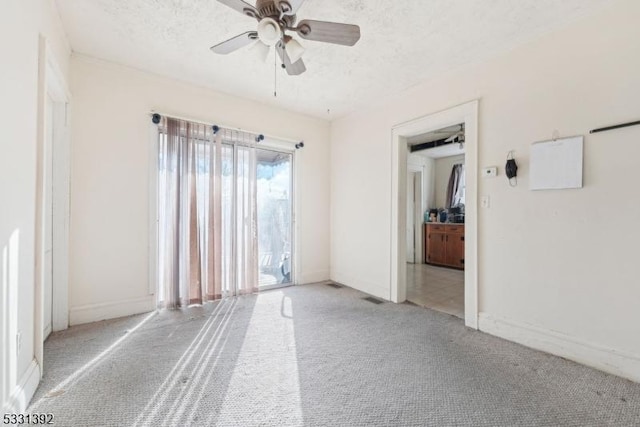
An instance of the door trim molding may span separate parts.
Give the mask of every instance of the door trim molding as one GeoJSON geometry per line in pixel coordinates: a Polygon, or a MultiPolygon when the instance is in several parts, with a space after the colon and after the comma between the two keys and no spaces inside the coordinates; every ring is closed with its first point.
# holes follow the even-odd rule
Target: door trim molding
{"type": "Polygon", "coordinates": [[[69,262],[70,162],[69,104],[71,97],[66,80],[58,61],[46,38],[41,35],[39,39],[38,54],[39,61],[38,76],[37,159],[36,184],[36,219],[34,293],[34,361],[38,367],[37,371],[39,379],[44,369],[43,357],[44,319],[44,292],[43,269],[45,248],[42,227],[44,217],[43,188],[45,132],[45,110],[47,95],[54,101],[54,132],[52,144],[52,178],[53,184],[52,201],[53,205],[52,232],[53,236],[52,245],[52,314],[51,325],[53,331],[66,329],[69,324],[68,297],[69,289],[69,262]]]}
{"type": "Polygon", "coordinates": [[[407,138],[461,123],[465,123],[466,190],[465,225],[465,325],[478,330],[478,289],[477,256],[478,226],[477,210],[478,191],[477,187],[478,155],[478,114],[479,100],[473,101],[393,126],[391,134],[391,222],[391,251],[390,300],[397,303],[406,301],[406,243],[404,239],[406,224],[406,210],[407,138]]]}

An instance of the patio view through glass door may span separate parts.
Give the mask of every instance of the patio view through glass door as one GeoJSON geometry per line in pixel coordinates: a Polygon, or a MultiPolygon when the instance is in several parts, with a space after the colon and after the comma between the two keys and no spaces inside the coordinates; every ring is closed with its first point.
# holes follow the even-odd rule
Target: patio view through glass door
{"type": "Polygon", "coordinates": [[[292,154],[265,149],[256,149],[257,178],[257,212],[259,283],[259,288],[274,287],[292,283],[292,154]]]}

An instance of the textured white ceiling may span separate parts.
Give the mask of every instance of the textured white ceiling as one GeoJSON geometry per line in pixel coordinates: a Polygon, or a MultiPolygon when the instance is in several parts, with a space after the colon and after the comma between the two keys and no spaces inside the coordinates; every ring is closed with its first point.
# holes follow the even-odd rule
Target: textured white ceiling
{"type": "Polygon", "coordinates": [[[304,57],[308,72],[300,76],[289,76],[281,69],[277,69],[278,97],[274,98],[274,61],[261,62],[246,48],[226,56],[213,55],[208,47],[241,33],[255,28],[257,22],[213,0],[56,0],[71,44],[74,51],[233,94],[328,119],[343,115],[382,97],[391,95],[441,73],[471,62],[481,61],[511,49],[544,33],[552,31],[582,16],[595,12],[611,0],[307,0],[299,11],[298,18],[324,20],[361,25],[362,38],[354,48],[303,40],[307,50],[304,57]]]}

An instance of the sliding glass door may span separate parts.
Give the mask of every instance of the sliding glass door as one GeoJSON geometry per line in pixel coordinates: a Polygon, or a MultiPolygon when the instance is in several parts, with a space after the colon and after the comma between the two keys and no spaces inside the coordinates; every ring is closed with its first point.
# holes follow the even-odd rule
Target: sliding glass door
{"type": "Polygon", "coordinates": [[[292,255],[293,251],[292,242],[292,175],[292,154],[265,149],[256,149],[257,178],[257,197],[259,281],[259,287],[262,289],[285,285],[292,283],[292,255]]]}
{"type": "Polygon", "coordinates": [[[160,129],[158,149],[158,305],[171,308],[190,305],[292,283],[292,153],[257,147],[233,134],[215,135],[209,126],[166,118],[160,129]]]}

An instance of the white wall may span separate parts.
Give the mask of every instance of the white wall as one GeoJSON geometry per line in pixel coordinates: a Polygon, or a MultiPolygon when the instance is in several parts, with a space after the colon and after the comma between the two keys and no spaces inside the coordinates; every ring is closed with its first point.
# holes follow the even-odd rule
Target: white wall
{"type": "Polygon", "coordinates": [[[3,340],[0,349],[0,404],[8,413],[23,410],[39,382],[40,368],[35,359],[35,327],[34,321],[35,305],[35,252],[36,188],[38,127],[39,80],[38,67],[40,34],[44,37],[61,69],[61,74],[66,78],[68,70],[69,47],[52,0],[11,0],[3,2],[0,18],[0,51],[3,55],[0,70],[0,126],[2,133],[0,140],[0,198],[2,205],[0,213],[0,331],[3,340]],[[21,349],[17,350],[16,335],[19,331],[21,335],[21,349]]]}
{"type": "Polygon", "coordinates": [[[433,208],[444,208],[446,204],[446,197],[447,189],[453,165],[458,164],[465,164],[465,155],[458,155],[456,156],[444,157],[435,160],[435,178],[434,182],[435,194],[435,200],[436,206],[433,208]]]}
{"type": "Polygon", "coordinates": [[[479,181],[479,194],[491,196],[491,208],[479,210],[479,233],[478,252],[480,329],[574,359],[640,381],[640,291],[636,258],[640,239],[640,201],[634,186],[640,179],[640,126],[589,136],[590,128],[638,119],[640,108],[640,28],[640,2],[628,0],[617,2],[597,16],[590,17],[486,63],[469,66],[410,89],[380,106],[357,112],[332,124],[331,174],[331,278],[385,299],[390,296],[391,129],[394,125],[479,98],[479,167],[502,165],[511,149],[520,165],[518,187],[510,188],[504,175],[479,181]],[[530,192],[527,186],[530,143],[550,138],[556,128],[563,135],[585,135],[585,187],[580,190],[530,192]]]}
{"type": "Polygon", "coordinates": [[[74,97],[74,123],[72,133],[70,256],[70,307],[72,324],[129,314],[153,308],[153,297],[149,297],[148,282],[149,177],[150,111],[155,110],[218,124],[263,132],[268,135],[304,141],[306,146],[296,154],[297,195],[298,283],[308,283],[329,279],[329,192],[328,171],[330,126],[328,122],[212,91],[106,62],[74,55],[72,59],[72,90],[74,97]]]}

